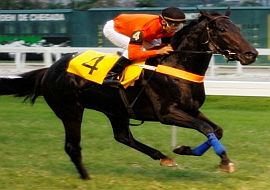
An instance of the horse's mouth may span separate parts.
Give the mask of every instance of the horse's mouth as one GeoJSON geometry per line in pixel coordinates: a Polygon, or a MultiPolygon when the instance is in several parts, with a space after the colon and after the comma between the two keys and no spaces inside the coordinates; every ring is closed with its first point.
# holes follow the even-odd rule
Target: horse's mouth
{"type": "Polygon", "coordinates": [[[224,50],[226,51],[223,51],[222,55],[227,59],[227,62],[232,61],[240,61],[240,59],[237,53],[232,52],[228,50],[224,50]]]}
{"type": "Polygon", "coordinates": [[[253,52],[247,52],[238,56],[239,60],[242,65],[247,65],[251,64],[255,62],[258,55],[258,53],[256,50],[253,52]]]}
{"type": "Polygon", "coordinates": [[[248,65],[256,61],[256,57],[258,56],[258,52],[256,50],[254,51],[245,52],[244,54],[240,53],[230,52],[231,51],[226,51],[222,54],[227,58],[228,61],[238,61],[243,65],[248,65]]]}
{"type": "Polygon", "coordinates": [[[223,52],[223,56],[228,60],[226,61],[234,61],[238,60],[237,55],[237,54],[228,50],[226,50],[223,52]]]}

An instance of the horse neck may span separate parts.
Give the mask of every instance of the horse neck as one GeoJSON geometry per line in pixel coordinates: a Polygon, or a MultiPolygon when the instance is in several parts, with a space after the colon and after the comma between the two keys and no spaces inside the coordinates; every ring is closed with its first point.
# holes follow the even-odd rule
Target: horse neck
{"type": "Polygon", "coordinates": [[[208,35],[204,32],[205,28],[204,25],[199,23],[200,24],[194,25],[194,26],[187,29],[187,27],[184,32],[175,35],[182,35],[179,37],[175,36],[178,41],[178,45],[176,47],[176,45],[172,43],[173,47],[178,51],[179,51],[178,56],[177,54],[178,59],[177,63],[171,63],[171,66],[176,66],[180,68],[197,74],[204,75],[207,70],[211,58],[211,54],[208,53],[209,49],[206,43],[207,39],[208,39],[206,35],[208,35]]]}

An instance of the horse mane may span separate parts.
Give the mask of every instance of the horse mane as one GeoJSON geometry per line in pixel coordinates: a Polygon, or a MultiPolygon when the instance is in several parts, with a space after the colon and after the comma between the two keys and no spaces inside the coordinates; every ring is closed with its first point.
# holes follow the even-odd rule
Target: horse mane
{"type": "Polygon", "coordinates": [[[180,30],[177,32],[175,34],[172,38],[171,40],[171,44],[174,49],[178,49],[177,48],[180,44],[185,39],[186,35],[190,34],[191,31],[195,31],[191,29],[193,28],[197,29],[199,28],[195,28],[198,24],[210,16],[220,16],[221,14],[217,12],[213,11],[209,12],[205,11],[200,11],[200,14],[198,18],[193,20],[192,20],[180,30]]]}
{"type": "Polygon", "coordinates": [[[174,35],[171,40],[171,46],[174,48],[172,49],[176,49],[182,41],[182,39],[185,35],[190,33],[191,30],[190,29],[194,27],[194,26],[198,24],[198,20],[196,19],[197,20],[193,20],[191,21],[180,30],[174,34],[174,35]]]}

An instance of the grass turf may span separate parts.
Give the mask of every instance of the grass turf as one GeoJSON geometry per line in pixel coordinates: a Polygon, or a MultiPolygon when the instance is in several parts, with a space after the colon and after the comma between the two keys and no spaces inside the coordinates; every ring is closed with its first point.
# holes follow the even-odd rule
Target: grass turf
{"type": "MultiPolygon", "coordinates": [[[[93,179],[89,181],[83,181],[78,178],[77,172],[63,149],[64,137],[64,130],[60,122],[40,97],[34,106],[22,103],[22,99],[10,97],[0,97],[0,189],[26,190],[32,189],[68,189],[130,190],[161,190],[190,189],[237,190],[270,189],[270,168],[269,159],[270,151],[268,147],[270,143],[269,125],[270,121],[270,98],[240,97],[208,96],[202,110],[210,119],[224,128],[224,136],[221,141],[227,149],[230,157],[236,166],[236,172],[231,174],[219,172],[216,167],[220,160],[211,148],[203,157],[193,157],[181,156],[173,154],[170,146],[171,128],[156,122],[147,122],[140,127],[131,127],[134,137],[142,142],[158,149],[164,153],[176,159],[179,166],[175,168],[160,167],[158,162],[130,148],[118,143],[114,140],[109,122],[102,114],[86,109],[82,131],[82,149],[84,161],[93,179]]],[[[179,128],[177,135],[179,145],[185,145],[196,146],[206,139],[194,130],[179,128]]]]}

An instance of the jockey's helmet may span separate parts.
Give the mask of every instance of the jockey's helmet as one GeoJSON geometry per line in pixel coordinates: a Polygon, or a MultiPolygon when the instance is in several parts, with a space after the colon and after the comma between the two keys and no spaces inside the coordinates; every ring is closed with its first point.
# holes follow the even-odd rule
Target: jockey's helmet
{"type": "Polygon", "coordinates": [[[184,22],[186,21],[185,17],[185,13],[184,15],[183,11],[176,7],[170,7],[163,9],[161,13],[161,17],[166,21],[171,23],[171,22],[175,23],[179,23],[184,22]]]}

